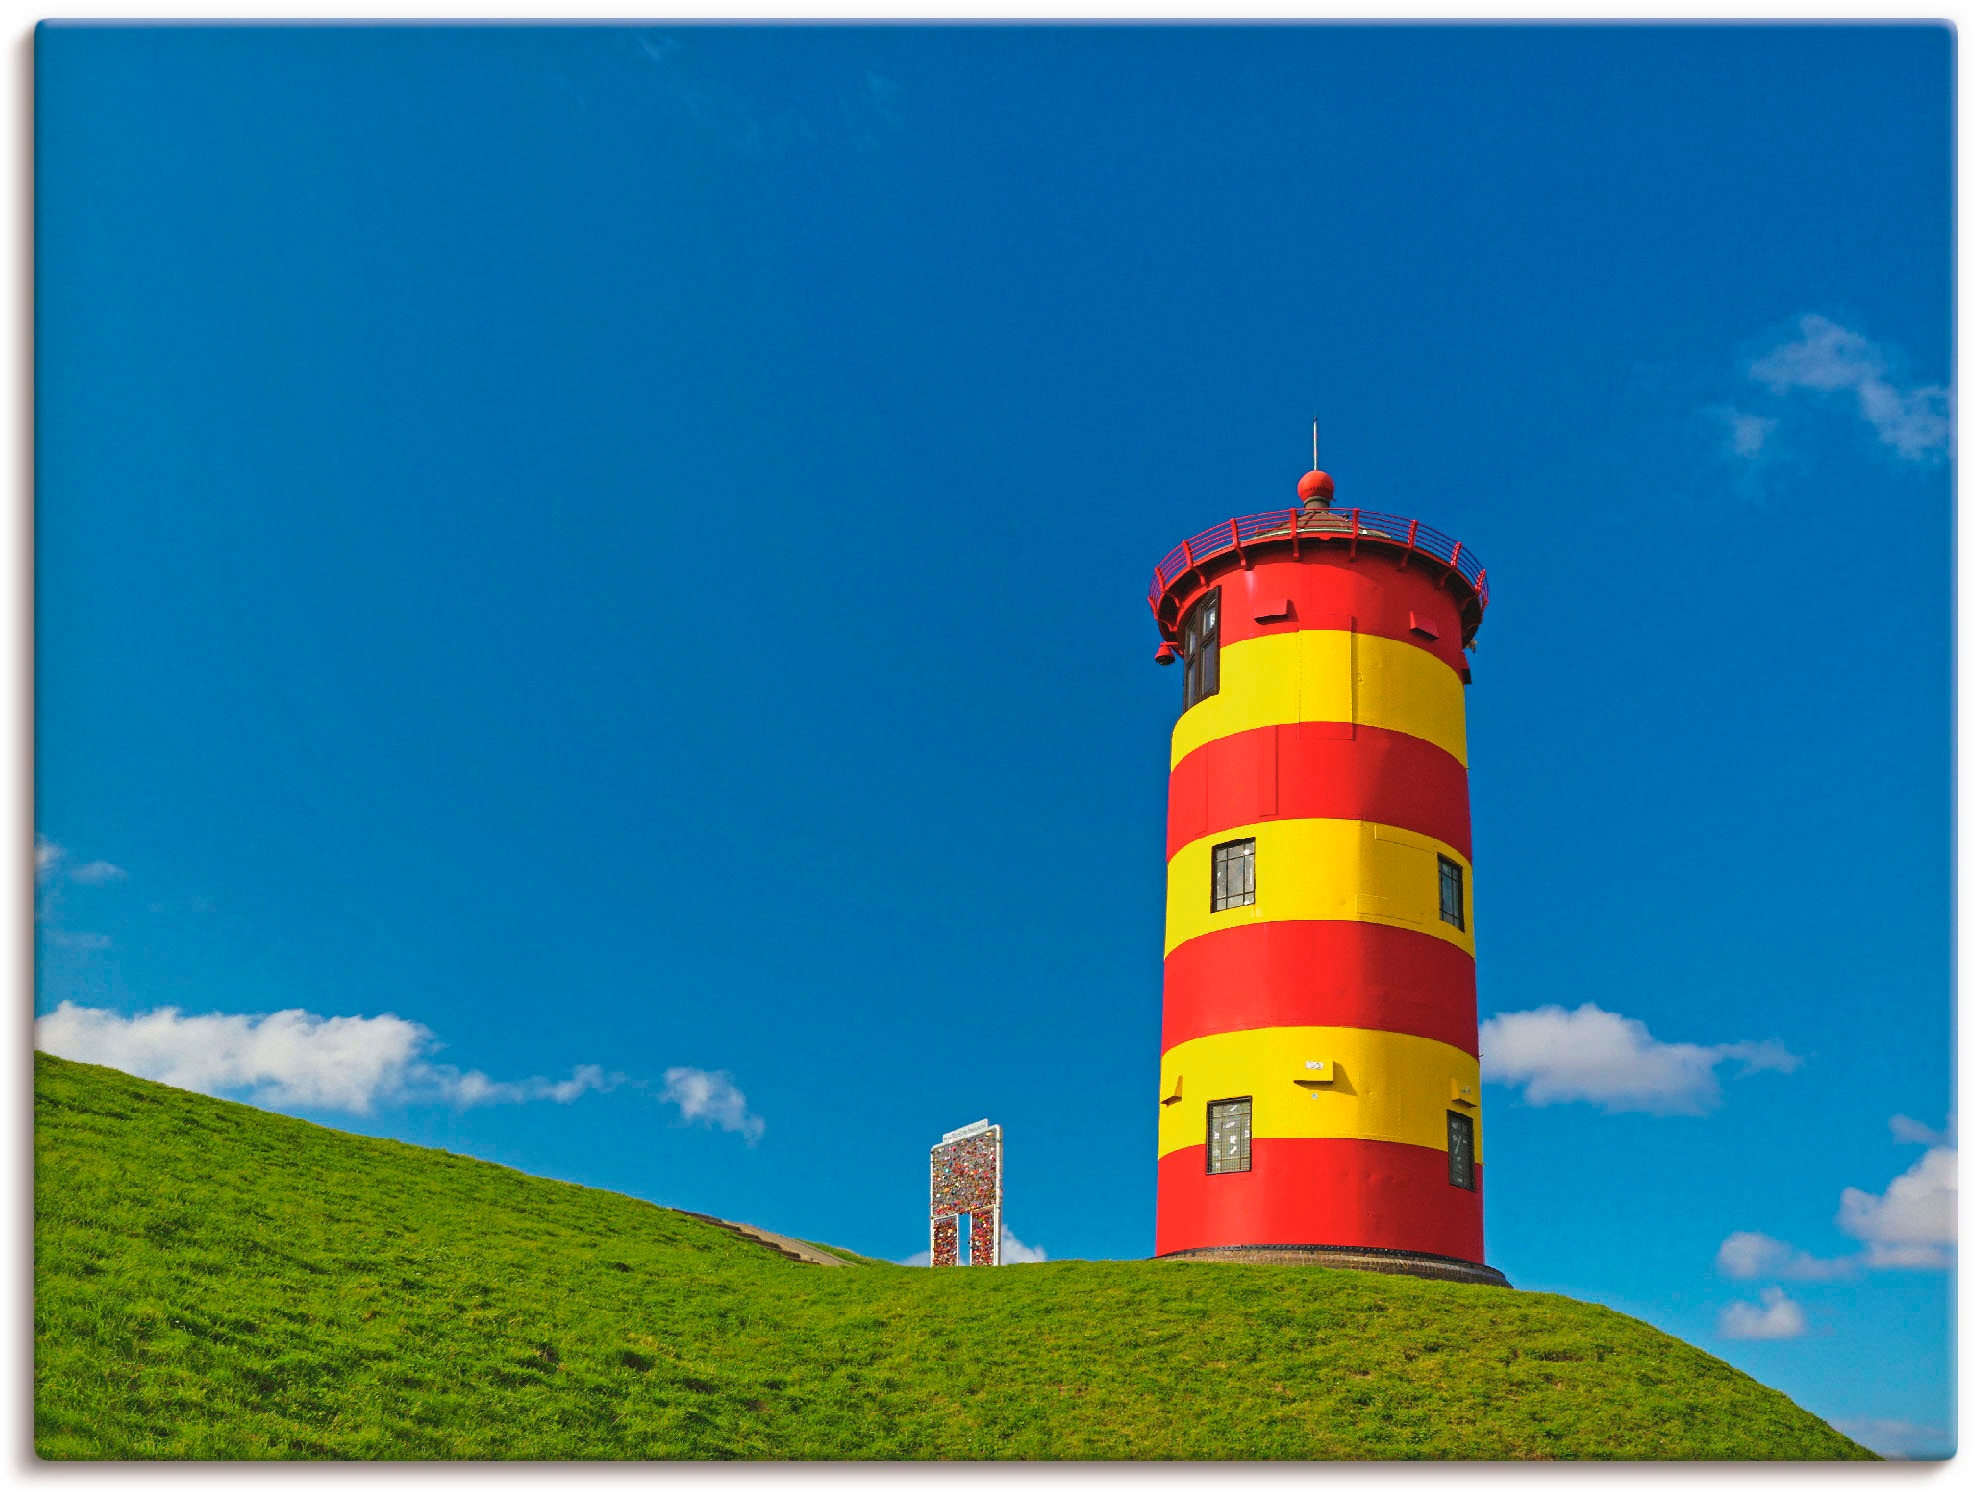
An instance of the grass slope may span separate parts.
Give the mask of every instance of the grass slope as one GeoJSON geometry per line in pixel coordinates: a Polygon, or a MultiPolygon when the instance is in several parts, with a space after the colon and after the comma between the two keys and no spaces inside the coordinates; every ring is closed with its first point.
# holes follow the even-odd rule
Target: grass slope
{"type": "Polygon", "coordinates": [[[804,1266],[681,1213],[451,1155],[347,1134],[92,1067],[36,1055],[36,1448],[47,1458],[1859,1458],[1871,1455],[1773,1390],[1635,1319],[1567,1298],[1331,1270],[1148,1262],[1067,1262],[970,1271],[804,1266]]]}

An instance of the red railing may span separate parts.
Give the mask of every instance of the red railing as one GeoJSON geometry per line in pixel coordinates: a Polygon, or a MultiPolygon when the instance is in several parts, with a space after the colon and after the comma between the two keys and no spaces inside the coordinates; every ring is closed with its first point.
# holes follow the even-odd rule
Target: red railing
{"type": "Polygon", "coordinates": [[[1304,544],[1346,542],[1352,552],[1363,539],[1401,546],[1405,555],[1417,554],[1456,573],[1476,592],[1481,610],[1487,603],[1486,573],[1477,556],[1458,541],[1412,519],[1360,509],[1333,510],[1316,514],[1302,508],[1278,510],[1230,519],[1185,540],[1158,563],[1149,595],[1150,609],[1158,609],[1161,597],[1179,576],[1215,557],[1261,541],[1291,541],[1296,552],[1304,544]]]}

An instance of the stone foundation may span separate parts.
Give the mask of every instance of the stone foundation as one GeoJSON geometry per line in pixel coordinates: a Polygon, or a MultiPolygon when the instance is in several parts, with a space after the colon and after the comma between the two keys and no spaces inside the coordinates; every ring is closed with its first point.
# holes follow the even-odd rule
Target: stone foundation
{"type": "Polygon", "coordinates": [[[1504,1274],[1487,1265],[1439,1255],[1364,1247],[1304,1245],[1244,1245],[1209,1247],[1177,1251],[1156,1257],[1160,1260],[1315,1266],[1412,1275],[1426,1278],[1511,1288],[1504,1274]]]}

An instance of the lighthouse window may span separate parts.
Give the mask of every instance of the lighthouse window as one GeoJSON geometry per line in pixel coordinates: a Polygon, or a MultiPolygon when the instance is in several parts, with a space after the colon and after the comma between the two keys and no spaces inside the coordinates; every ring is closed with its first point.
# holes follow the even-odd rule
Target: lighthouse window
{"type": "Polygon", "coordinates": [[[1255,874],[1255,839],[1245,839],[1217,845],[1213,848],[1211,910],[1215,912],[1241,906],[1254,905],[1256,901],[1255,874]]]}
{"type": "Polygon", "coordinates": [[[1209,591],[1192,609],[1183,621],[1180,632],[1184,670],[1184,710],[1219,691],[1218,647],[1220,587],[1209,591]]]}
{"type": "Polygon", "coordinates": [[[1448,1131],[1449,1181],[1452,1186],[1473,1190],[1475,1186],[1474,1162],[1475,1148],[1475,1125],[1470,1116],[1450,1110],[1447,1114],[1448,1131]]]}
{"type": "Polygon", "coordinates": [[[1210,1103],[1208,1107],[1208,1173],[1247,1172],[1251,1169],[1251,1099],[1247,1097],[1210,1103]]]}
{"type": "Polygon", "coordinates": [[[1463,871],[1461,865],[1447,857],[1439,856],[1440,890],[1440,917],[1460,931],[1465,929],[1463,871]]]}

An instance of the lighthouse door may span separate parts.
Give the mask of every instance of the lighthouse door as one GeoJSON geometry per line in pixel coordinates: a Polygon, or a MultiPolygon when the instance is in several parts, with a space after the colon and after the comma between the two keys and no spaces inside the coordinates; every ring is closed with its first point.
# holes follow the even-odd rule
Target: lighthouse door
{"type": "Polygon", "coordinates": [[[1475,1127],[1472,1117],[1450,1110],[1447,1114],[1449,1138],[1449,1181],[1451,1185],[1469,1190],[1474,1188],[1475,1127]]]}

